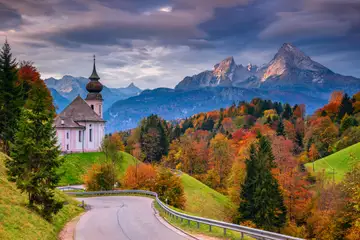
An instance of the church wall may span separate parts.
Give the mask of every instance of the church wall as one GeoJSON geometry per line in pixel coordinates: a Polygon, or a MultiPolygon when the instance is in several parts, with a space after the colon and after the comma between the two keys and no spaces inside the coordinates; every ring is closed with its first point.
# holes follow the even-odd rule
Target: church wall
{"type": "Polygon", "coordinates": [[[87,104],[91,107],[93,106],[94,109],[93,109],[97,115],[99,115],[102,119],[103,117],[103,101],[101,100],[85,100],[87,104]]]}

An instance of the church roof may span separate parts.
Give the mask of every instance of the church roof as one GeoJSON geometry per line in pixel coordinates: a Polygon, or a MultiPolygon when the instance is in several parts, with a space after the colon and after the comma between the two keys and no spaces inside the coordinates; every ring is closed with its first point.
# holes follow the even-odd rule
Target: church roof
{"type": "Polygon", "coordinates": [[[77,96],[55,119],[55,126],[58,128],[85,128],[77,123],[78,122],[105,122],[100,116],[96,114],[92,108],[79,96],[77,96]]]}

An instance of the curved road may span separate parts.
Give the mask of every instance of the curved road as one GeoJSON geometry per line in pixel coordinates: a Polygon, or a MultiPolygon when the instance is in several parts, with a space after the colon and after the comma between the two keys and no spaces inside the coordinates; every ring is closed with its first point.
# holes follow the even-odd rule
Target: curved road
{"type": "Polygon", "coordinates": [[[105,197],[83,198],[78,198],[79,201],[85,200],[83,201],[92,208],[82,216],[77,224],[75,232],[75,240],[161,240],[177,240],[192,239],[168,224],[157,216],[152,206],[153,199],[144,197],[126,196],[109,196],[105,197]]]}

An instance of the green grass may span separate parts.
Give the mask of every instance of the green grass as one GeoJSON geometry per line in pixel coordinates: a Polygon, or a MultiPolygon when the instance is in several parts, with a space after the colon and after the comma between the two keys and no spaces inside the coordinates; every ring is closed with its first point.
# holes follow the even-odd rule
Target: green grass
{"type": "Polygon", "coordinates": [[[4,165],[5,155],[0,152],[0,240],[17,240],[22,239],[33,240],[42,239],[46,240],[57,239],[58,234],[67,222],[82,212],[83,210],[77,206],[78,202],[60,192],[56,192],[56,197],[67,202],[58,214],[54,216],[53,221],[49,222],[45,220],[40,216],[26,207],[27,201],[26,195],[21,193],[16,187],[14,183],[8,182],[6,174],[6,170],[4,165]]]}
{"type": "MultiPolygon", "coordinates": [[[[58,171],[64,174],[61,179],[59,185],[63,186],[68,185],[72,185],[84,183],[82,177],[91,166],[95,163],[100,163],[105,161],[105,157],[104,153],[100,152],[94,152],[92,153],[78,153],[66,155],[64,157],[64,162],[58,171]]],[[[125,152],[118,152],[122,157],[119,163],[116,164],[118,173],[119,173],[119,177],[123,175],[129,165],[135,164],[136,159],[131,155],[125,152]]]]}
{"type": "Polygon", "coordinates": [[[233,203],[224,195],[218,192],[204,184],[192,177],[186,174],[181,174],[181,178],[184,188],[186,199],[185,211],[192,214],[203,217],[225,221],[231,221],[232,216],[235,207],[233,203]]]}
{"type": "MultiPolygon", "coordinates": [[[[325,171],[326,175],[329,179],[333,179],[333,168],[335,172],[335,181],[340,182],[344,177],[347,172],[351,169],[352,165],[356,162],[360,162],[360,143],[356,144],[335,153],[324,158],[318,160],[314,162],[315,172],[320,172],[325,171]]],[[[313,163],[308,163],[305,165],[310,172],[313,172],[313,163]]]]}

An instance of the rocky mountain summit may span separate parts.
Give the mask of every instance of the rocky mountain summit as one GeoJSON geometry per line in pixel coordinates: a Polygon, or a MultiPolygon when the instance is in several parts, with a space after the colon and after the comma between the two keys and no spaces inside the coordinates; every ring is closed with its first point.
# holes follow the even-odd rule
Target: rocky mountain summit
{"type": "Polygon", "coordinates": [[[232,57],[228,57],[219,63],[215,65],[213,71],[206,71],[191,77],[185,77],[174,89],[187,91],[207,87],[228,86],[248,88],[276,89],[283,90],[295,90],[310,94],[319,93],[324,96],[328,97],[328,94],[334,90],[342,90],[351,94],[360,88],[360,79],[352,77],[345,76],[335,73],[321,64],[314,61],[308,56],[300,50],[291,44],[285,43],[279,50],[271,61],[261,67],[249,64],[247,66],[237,65],[232,57]]]}

